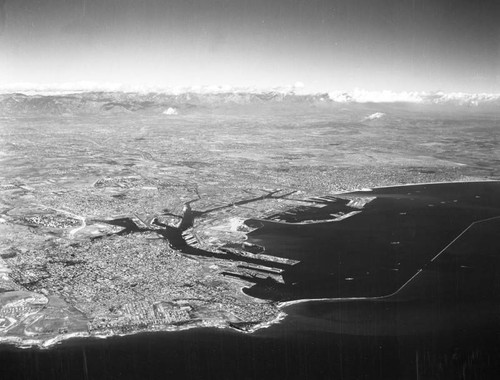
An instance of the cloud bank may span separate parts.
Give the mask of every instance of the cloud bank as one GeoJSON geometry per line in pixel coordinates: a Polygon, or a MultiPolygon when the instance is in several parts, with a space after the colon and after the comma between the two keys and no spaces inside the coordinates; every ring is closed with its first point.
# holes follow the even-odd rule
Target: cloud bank
{"type": "Polygon", "coordinates": [[[474,93],[454,92],[450,93],[440,92],[406,92],[378,91],[370,91],[359,89],[355,89],[352,93],[338,92],[331,92],[328,94],[331,100],[344,103],[407,103],[430,104],[450,104],[472,106],[476,106],[487,103],[500,102],[500,94],[496,93],[474,93]]]}
{"type": "Polygon", "coordinates": [[[61,95],[73,93],[94,92],[119,92],[142,93],[160,93],[176,95],[186,93],[209,94],[238,93],[250,93],[255,94],[271,92],[283,93],[306,94],[303,82],[297,82],[292,85],[277,87],[235,87],[228,85],[199,85],[176,87],[157,86],[145,85],[129,85],[111,82],[107,83],[100,83],[88,81],[81,81],[79,82],[44,84],[39,84],[26,82],[0,85],[0,93],[22,93],[28,95],[61,95]]]}
{"type": "Polygon", "coordinates": [[[162,113],[165,115],[178,115],[178,112],[176,108],[170,107],[162,113]]]}
{"type": "Polygon", "coordinates": [[[383,118],[386,114],[381,112],[376,112],[362,119],[364,120],[361,121],[367,121],[379,119],[383,118]]]}

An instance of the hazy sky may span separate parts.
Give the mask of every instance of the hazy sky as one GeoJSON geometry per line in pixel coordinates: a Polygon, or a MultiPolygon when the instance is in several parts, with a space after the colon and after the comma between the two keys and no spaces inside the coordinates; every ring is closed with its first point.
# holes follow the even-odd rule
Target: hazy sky
{"type": "Polygon", "coordinates": [[[286,86],[301,80],[309,91],[349,90],[356,87],[370,90],[500,92],[500,0],[216,0],[0,0],[0,85],[17,82],[58,83],[83,81],[124,83],[133,85],[184,86],[202,84],[225,84],[233,86],[286,86]]]}

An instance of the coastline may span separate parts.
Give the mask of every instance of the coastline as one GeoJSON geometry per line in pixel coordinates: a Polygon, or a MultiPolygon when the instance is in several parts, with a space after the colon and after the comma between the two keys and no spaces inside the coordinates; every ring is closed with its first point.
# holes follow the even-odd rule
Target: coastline
{"type": "MultiPolygon", "coordinates": [[[[12,345],[16,347],[26,349],[34,347],[42,349],[50,348],[64,341],[74,338],[95,338],[104,339],[119,336],[128,336],[146,332],[173,332],[199,328],[208,328],[227,329],[234,330],[240,333],[251,334],[259,330],[267,328],[273,325],[281,323],[286,317],[287,313],[283,310],[290,306],[304,303],[319,302],[345,302],[368,301],[386,300],[395,295],[421,273],[421,268],[415,274],[398,289],[394,292],[387,295],[372,297],[353,297],[323,298],[301,299],[274,303],[279,310],[277,316],[271,320],[257,323],[245,330],[232,326],[230,322],[226,320],[203,320],[176,326],[174,325],[156,326],[123,333],[118,333],[111,331],[108,333],[98,333],[94,334],[87,331],[80,331],[59,335],[45,339],[38,339],[34,338],[24,339],[18,336],[10,336],[0,337],[0,344],[12,345]]],[[[433,185],[448,184],[488,183],[500,181],[487,179],[483,180],[455,181],[421,183],[387,186],[377,188],[369,189],[369,191],[402,187],[433,185]]],[[[488,219],[474,221],[457,236],[432,259],[431,262],[443,253],[452,244],[474,225],[490,219],[498,219],[500,216],[496,216],[488,219]]],[[[334,195],[355,193],[361,191],[368,191],[364,189],[331,194],[334,195]]],[[[243,288],[240,286],[240,293],[243,288]]]]}

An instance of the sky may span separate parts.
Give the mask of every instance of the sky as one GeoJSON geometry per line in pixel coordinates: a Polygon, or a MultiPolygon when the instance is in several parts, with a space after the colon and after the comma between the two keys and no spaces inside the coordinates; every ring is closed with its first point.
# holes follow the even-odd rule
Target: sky
{"type": "Polygon", "coordinates": [[[500,93],[500,0],[179,0],[0,0],[0,86],[16,83],[57,84],[82,82],[122,84],[136,86],[177,87],[203,85],[218,85],[269,88],[303,83],[308,92],[347,91],[357,88],[368,90],[413,91],[479,92],[500,93]]]}

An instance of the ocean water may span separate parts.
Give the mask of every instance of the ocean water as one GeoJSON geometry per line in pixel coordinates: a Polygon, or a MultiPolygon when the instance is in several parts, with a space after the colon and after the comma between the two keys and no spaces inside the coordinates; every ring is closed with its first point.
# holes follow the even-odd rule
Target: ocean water
{"type": "Polygon", "coordinates": [[[290,317],[285,323],[251,335],[226,330],[208,329],[199,329],[173,333],[151,333],[105,339],[76,339],[47,350],[32,349],[26,350],[3,347],[0,351],[0,374],[2,379],[232,379],[434,379],[490,378],[500,371],[497,359],[500,352],[498,334],[491,331],[475,332],[434,333],[415,336],[355,336],[330,333],[315,328],[314,323],[305,329],[302,322],[290,317]]]}

